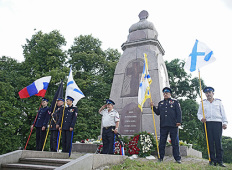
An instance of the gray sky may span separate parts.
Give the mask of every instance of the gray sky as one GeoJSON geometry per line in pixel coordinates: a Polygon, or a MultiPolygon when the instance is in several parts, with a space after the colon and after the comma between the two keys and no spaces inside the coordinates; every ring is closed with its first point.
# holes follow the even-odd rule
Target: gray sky
{"type": "MultiPolygon", "coordinates": [[[[231,53],[232,35],[232,26],[231,22],[232,16],[232,0],[129,0],[119,0],[115,1],[103,0],[87,0],[83,1],[73,0],[0,0],[0,56],[8,56],[20,61],[24,61],[23,54],[22,45],[26,44],[26,38],[30,39],[34,33],[40,30],[47,33],[55,29],[60,31],[68,43],[64,49],[68,49],[73,43],[75,36],[92,34],[95,38],[99,38],[102,42],[103,49],[112,48],[117,49],[122,53],[121,46],[127,39],[129,29],[131,25],[139,21],[138,15],[140,11],[147,10],[149,13],[148,21],[153,23],[159,34],[158,38],[165,51],[164,59],[170,61],[175,58],[186,60],[191,51],[196,39],[205,43],[214,51],[214,55],[217,59],[216,62],[206,66],[201,69],[201,76],[205,81],[206,85],[215,87],[215,97],[221,99],[224,105],[229,123],[228,129],[223,132],[223,135],[232,137],[232,110],[230,104],[230,92],[229,90],[232,80],[230,80],[232,71],[230,69],[232,61],[231,53]]],[[[198,76],[197,72],[192,76],[198,76]]]]}

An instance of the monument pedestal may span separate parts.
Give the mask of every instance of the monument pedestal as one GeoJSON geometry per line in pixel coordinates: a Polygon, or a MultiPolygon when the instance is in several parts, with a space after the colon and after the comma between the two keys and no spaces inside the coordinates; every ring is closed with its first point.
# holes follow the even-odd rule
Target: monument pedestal
{"type": "MultiPolygon", "coordinates": [[[[198,151],[194,149],[190,146],[191,147],[185,146],[180,146],[180,155],[183,156],[192,156],[200,158],[202,158],[202,152],[198,151]]],[[[165,156],[170,156],[174,155],[172,153],[172,146],[166,146],[165,151],[165,156]]]]}
{"type": "Polygon", "coordinates": [[[93,144],[79,143],[73,143],[72,146],[72,152],[76,152],[87,153],[95,153],[98,147],[98,144],[93,144]]]}

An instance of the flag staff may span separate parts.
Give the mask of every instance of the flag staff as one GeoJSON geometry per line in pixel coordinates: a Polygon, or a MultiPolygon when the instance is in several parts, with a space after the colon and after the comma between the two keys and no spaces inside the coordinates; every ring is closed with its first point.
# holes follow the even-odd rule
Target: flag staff
{"type": "Polygon", "coordinates": [[[26,144],[24,148],[25,151],[28,144],[30,138],[34,127],[35,125],[36,119],[37,121],[38,114],[42,104],[42,101],[41,101],[37,114],[35,119],[33,123],[33,129],[32,127],[28,138],[26,144]]]}
{"type": "MultiPolygon", "coordinates": [[[[49,132],[51,122],[52,118],[51,117],[49,124],[46,136],[43,146],[42,150],[43,152],[46,142],[49,132]]],[[[52,114],[55,112],[55,108],[56,108],[57,101],[56,101],[52,114]]]]}
{"type": "MultiPolygon", "coordinates": [[[[142,109],[143,105],[147,98],[150,98],[150,102],[152,102],[151,94],[150,89],[150,85],[152,82],[151,78],[148,72],[148,70],[147,55],[148,54],[144,53],[144,65],[143,72],[141,77],[141,81],[139,86],[138,99],[138,106],[141,110],[142,113],[142,109]]],[[[155,122],[154,111],[152,106],[152,109],[153,121],[155,133],[156,139],[157,150],[158,154],[158,158],[160,158],[159,151],[157,135],[155,122]]]]}
{"type": "MultiPolygon", "coordinates": [[[[157,134],[155,122],[154,112],[153,107],[150,108],[152,108],[153,122],[155,131],[156,141],[157,148],[158,158],[160,158],[159,150],[158,143],[157,134]]],[[[150,102],[152,102],[152,98],[150,96],[150,102]]],[[[151,95],[150,89],[149,87],[149,92],[151,95]]]]}
{"type": "Polygon", "coordinates": [[[66,104],[66,103],[65,101],[64,105],[62,117],[61,126],[59,132],[60,132],[59,137],[58,145],[57,149],[57,153],[59,151],[60,141],[61,134],[62,130],[63,121],[65,108],[66,104]]]}
{"type": "MultiPolygon", "coordinates": [[[[203,117],[205,119],[204,107],[203,103],[202,92],[201,81],[200,74],[200,70],[198,70],[199,76],[199,83],[200,87],[201,101],[202,105],[203,117]]],[[[208,139],[207,130],[206,126],[206,122],[204,122],[204,125],[206,137],[206,141],[207,145],[208,155],[209,161],[211,161],[209,148],[208,139]]]]}

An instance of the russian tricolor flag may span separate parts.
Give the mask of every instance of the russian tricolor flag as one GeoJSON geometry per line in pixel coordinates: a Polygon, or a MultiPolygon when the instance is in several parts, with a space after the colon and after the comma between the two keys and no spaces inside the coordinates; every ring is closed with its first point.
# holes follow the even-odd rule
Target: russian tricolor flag
{"type": "Polygon", "coordinates": [[[27,98],[34,95],[44,97],[50,81],[51,80],[51,76],[45,76],[47,77],[43,77],[37,80],[31,84],[20,91],[18,92],[19,96],[22,100],[22,98],[27,98]]]}

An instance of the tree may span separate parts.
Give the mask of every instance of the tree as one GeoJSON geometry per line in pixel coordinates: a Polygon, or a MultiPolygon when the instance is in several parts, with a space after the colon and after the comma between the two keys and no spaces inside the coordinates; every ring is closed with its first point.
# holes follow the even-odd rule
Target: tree
{"type": "Polygon", "coordinates": [[[15,89],[15,85],[17,84],[14,80],[18,80],[18,72],[20,72],[20,65],[17,61],[12,59],[4,56],[0,58],[0,107],[0,139],[1,137],[0,144],[0,153],[6,153],[13,150],[19,149],[21,142],[20,128],[22,124],[22,120],[24,117],[23,112],[22,114],[20,110],[17,106],[18,101],[15,95],[16,90],[15,89]]]}
{"type": "Polygon", "coordinates": [[[98,112],[98,109],[102,106],[105,99],[109,98],[111,86],[113,79],[114,72],[115,68],[120,56],[120,54],[117,50],[111,49],[104,51],[101,48],[101,41],[95,38],[90,35],[84,36],[82,35],[74,39],[74,43],[68,51],[70,59],[68,63],[73,64],[74,78],[80,88],[85,95],[85,98],[81,99],[78,103],[78,111],[79,109],[78,117],[78,121],[76,125],[77,132],[75,136],[74,135],[74,140],[78,140],[90,138],[97,138],[98,135],[100,135],[101,117],[98,112]]]}
{"type": "MultiPolygon", "coordinates": [[[[66,51],[62,50],[62,46],[66,45],[65,39],[58,31],[54,30],[49,33],[44,33],[41,31],[35,33],[29,41],[29,39],[25,40],[28,42],[23,46],[23,51],[25,59],[21,64],[23,68],[22,77],[18,82],[18,91],[40,78],[46,76],[52,76],[45,98],[46,96],[51,102],[61,80],[65,79],[65,76],[68,75],[69,69],[65,66],[65,62],[67,58],[66,51]]],[[[22,143],[25,145],[27,139],[30,132],[30,127],[33,123],[36,116],[41,103],[41,98],[37,96],[32,96],[32,97],[20,100],[20,104],[17,106],[22,110],[20,111],[26,115],[26,117],[23,121],[23,125],[21,129],[21,133],[23,137],[22,143]]],[[[33,132],[27,148],[28,149],[33,149],[35,146],[35,133],[33,132]]],[[[46,145],[46,150],[49,145],[46,145]]]]}
{"type": "Polygon", "coordinates": [[[53,68],[62,69],[64,65],[63,65],[66,59],[67,58],[65,52],[60,48],[65,45],[66,45],[66,43],[65,38],[57,31],[55,30],[51,32],[47,34],[48,33],[42,33],[42,31],[37,32],[36,34],[32,36],[31,40],[26,39],[27,43],[23,47],[23,52],[25,59],[25,65],[26,71],[32,76],[36,76],[37,73],[44,74],[50,72],[53,68]]]}
{"type": "Polygon", "coordinates": [[[232,163],[232,159],[231,155],[232,151],[232,139],[231,137],[223,136],[222,137],[222,144],[224,152],[223,158],[224,162],[228,163],[232,163]]]}

